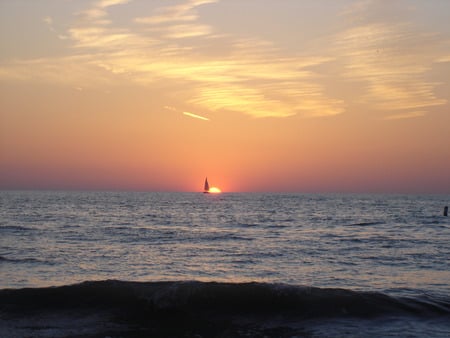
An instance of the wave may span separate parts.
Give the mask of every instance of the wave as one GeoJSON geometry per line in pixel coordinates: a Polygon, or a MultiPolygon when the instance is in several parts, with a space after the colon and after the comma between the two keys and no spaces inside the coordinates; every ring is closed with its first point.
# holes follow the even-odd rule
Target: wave
{"type": "Polygon", "coordinates": [[[242,326],[263,327],[270,321],[273,327],[274,320],[278,321],[278,327],[286,327],[290,323],[302,323],[313,320],[334,319],[364,319],[369,320],[382,317],[405,317],[429,320],[443,317],[446,323],[450,316],[450,298],[439,299],[426,296],[418,298],[408,297],[394,297],[378,292],[361,292],[343,289],[304,287],[281,284],[257,283],[226,283],[193,281],[161,282],[130,282],[114,280],[92,281],[77,284],[57,287],[14,289],[0,290],[0,318],[19,322],[36,316],[42,320],[48,314],[52,324],[58,316],[66,316],[61,321],[66,322],[70,321],[70,316],[80,317],[89,314],[106,314],[115,323],[127,323],[128,327],[134,327],[157,336],[162,333],[175,337],[183,332],[202,332],[207,336],[214,336],[218,333],[242,326]],[[176,332],[172,332],[176,323],[176,332]]]}
{"type": "Polygon", "coordinates": [[[227,283],[188,281],[168,282],[130,282],[114,280],[92,281],[66,286],[41,288],[8,289],[0,290],[1,310],[5,311],[35,308],[57,308],[117,306],[137,306],[146,311],[200,312],[205,311],[260,314],[269,314],[273,313],[300,316],[306,318],[328,316],[350,316],[363,317],[382,316],[388,314],[396,314],[420,316],[450,315],[450,299],[434,299],[428,296],[422,298],[394,297],[378,292],[361,292],[343,289],[303,287],[281,284],[259,283],[227,283]]]}

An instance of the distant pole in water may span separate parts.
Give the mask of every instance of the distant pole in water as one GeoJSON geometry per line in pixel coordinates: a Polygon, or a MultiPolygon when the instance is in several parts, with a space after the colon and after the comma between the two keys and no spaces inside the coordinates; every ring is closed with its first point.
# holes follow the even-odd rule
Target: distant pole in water
{"type": "Polygon", "coordinates": [[[445,206],[444,209],[443,216],[448,216],[448,206],[445,206]]]}

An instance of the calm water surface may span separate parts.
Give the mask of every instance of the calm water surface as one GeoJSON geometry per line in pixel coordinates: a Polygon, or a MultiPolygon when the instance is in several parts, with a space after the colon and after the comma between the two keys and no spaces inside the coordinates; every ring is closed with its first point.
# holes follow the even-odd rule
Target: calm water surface
{"type": "Polygon", "coordinates": [[[174,280],[263,281],[358,289],[378,289],[412,288],[436,292],[450,293],[450,218],[442,216],[443,207],[450,201],[449,196],[330,195],[236,194],[209,195],[196,193],[148,193],[2,192],[0,206],[0,249],[2,276],[0,283],[2,288],[13,287],[58,285],[83,281],[115,278],[129,280],[174,280]]]}

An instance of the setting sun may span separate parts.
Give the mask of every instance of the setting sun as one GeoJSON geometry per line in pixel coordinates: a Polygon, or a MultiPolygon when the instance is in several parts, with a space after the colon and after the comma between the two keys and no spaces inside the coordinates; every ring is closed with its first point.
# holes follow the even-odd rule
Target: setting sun
{"type": "Polygon", "coordinates": [[[216,187],[212,187],[209,189],[209,193],[221,193],[221,190],[218,188],[216,187]]]}

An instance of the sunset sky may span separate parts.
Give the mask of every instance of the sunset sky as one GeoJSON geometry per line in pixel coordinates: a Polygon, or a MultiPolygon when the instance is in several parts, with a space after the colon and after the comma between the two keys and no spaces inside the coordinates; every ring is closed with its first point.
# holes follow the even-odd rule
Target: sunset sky
{"type": "Polygon", "coordinates": [[[90,189],[161,191],[201,191],[206,175],[211,185],[227,191],[450,193],[450,1],[288,0],[0,0],[0,189],[90,189]]]}

